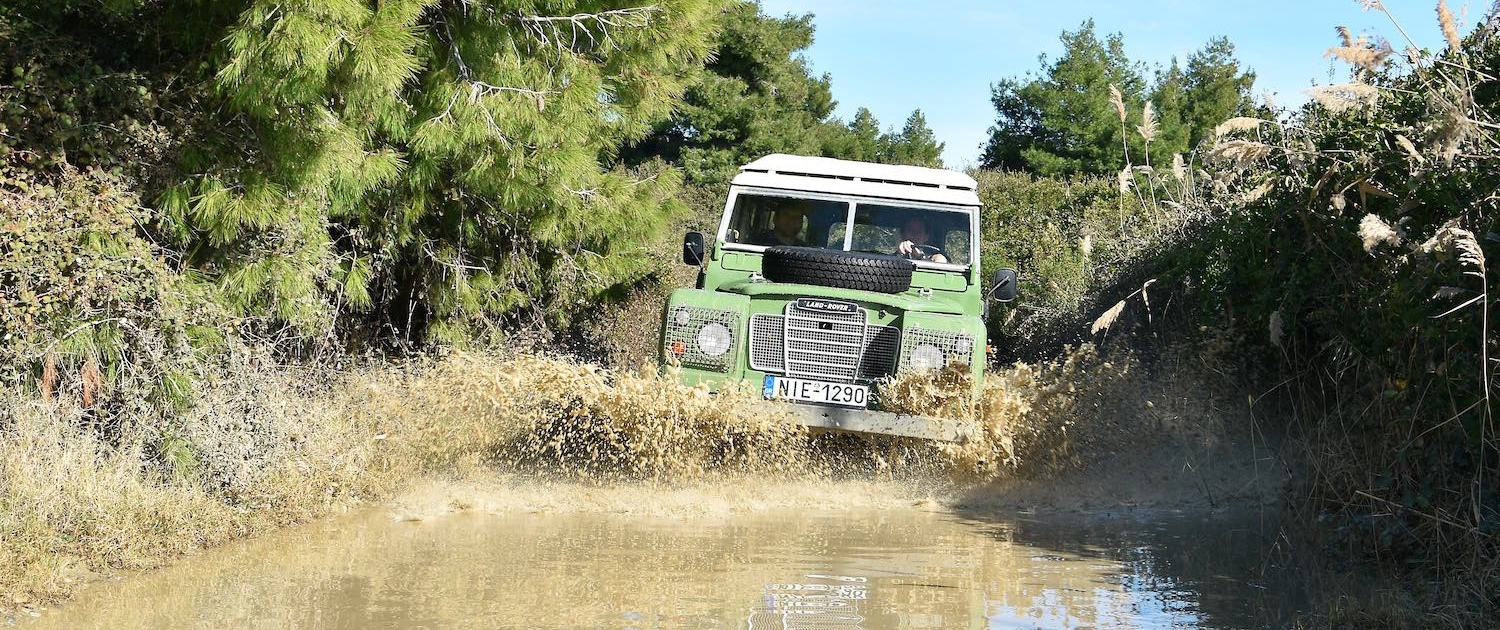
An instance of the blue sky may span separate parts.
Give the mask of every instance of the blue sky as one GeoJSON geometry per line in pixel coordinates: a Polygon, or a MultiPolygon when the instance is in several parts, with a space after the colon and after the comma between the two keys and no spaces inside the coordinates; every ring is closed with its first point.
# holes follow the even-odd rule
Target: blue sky
{"type": "MultiPolygon", "coordinates": [[[[838,116],[848,121],[859,106],[869,107],[884,127],[900,127],[912,110],[920,107],[939,140],[946,143],[944,162],[952,168],[975,163],[994,113],[989,101],[991,83],[1039,70],[1038,54],[1054,58],[1062,52],[1058,35],[1092,17],[1100,34],[1121,32],[1129,59],[1165,66],[1174,55],[1182,61],[1213,37],[1226,36],[1237,46],[1236,57],[1257,74],[1256,93],[1271,92],[1279,105],[1298,105],[1307,99],[1300,92],[1311,85],[1344,82],[1347,70],[1322,56],[1338,40],[1333,27],[1344,24],[1354,31],[1386,36],[1399,51],[1406,41],[1383,13],[1363,10],[1358,0],[1249,1],[1235,0],[1036,1],[928,0],[924,2],[889,0],[761,0],[764,14],[777,15],[812,13],[817,30],[815,43],[805,54],[816,73],[830,72],[838,116]]],[[[1419,45],[1438,50],[1443,42],[1435,17],[1436,0],[1385,0],[1385,5],[1419,45]]],[[[1447,0],[1466,34],[1490,6],[1489,0],[1447,0]]]]}

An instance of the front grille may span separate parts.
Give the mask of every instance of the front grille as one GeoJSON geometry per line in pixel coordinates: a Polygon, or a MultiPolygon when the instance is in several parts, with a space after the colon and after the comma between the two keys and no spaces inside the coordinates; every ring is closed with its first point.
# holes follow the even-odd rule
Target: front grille
{"type": "Polygon", "coordinates": [[[865,325],[857,356],[848,352],[851,347],[842,343],[853,337],[854,320],[837,325],[838,330],[821,330],[807,326],[805,319],[800,319],[801,324],[789,330],[786,325],[787,317],[780,315],[758,314],[752,316],[750,326],[750,368],[763,372],[849,382],[855,380],[871,381],[890,375],[893,371],[897,353],[900,346],[900,329],[891,326],[865,325]],[[803,364],[797,361],[797,357],[826,362],[821,365],[832,367],[812,376],[803,364]],[[798,374],[786,369],[788,334],[793,336],[792,349],[799,352],[792,362],[794,369],[805,368],[798,374]],[[820,348],[845,350],[835,361],[827,361],[829,356],[802,351],[820,348]],[[847,367],[852,359],[855,363],[858,377],[849,376],[856,372],[847,367]]]}
{"type": "Polygon", "coordinates": [[[894,371],[895,360],[900,344],[900,328],[874,325],[867,327],[866,342],[860,373],[862,379],[871,381],[891,375],[894,371]]]}
{"type": "Polygon", "coordinates": [[[788,376],[851,383],[859,373],[860,361],[865,342],[866,314],[862,308],[849,313],[834,313],[800,309],[795,302],[786,305],[784,322],[785,370],[788,376]]]}
{"type": "Polygon", "coordinates": [[[752,369],[769,373],[784,373],[784,317],[779,315],[757,314],[751,316],[750,333],[750,365],[752,369]]]}

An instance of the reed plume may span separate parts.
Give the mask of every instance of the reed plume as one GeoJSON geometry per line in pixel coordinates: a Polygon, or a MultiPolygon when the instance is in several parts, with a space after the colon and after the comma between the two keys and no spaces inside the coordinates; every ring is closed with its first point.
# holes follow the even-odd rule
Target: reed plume
{"type": "Polygon", "coordinates": [[[1461,40],[1454,16],[1444,0],[1439,0],[1436,9],[1440,27],[1446,41],[1449,47],[1450,51],[1456,52],[1460,50],[1461,46],[1461,40]]]}

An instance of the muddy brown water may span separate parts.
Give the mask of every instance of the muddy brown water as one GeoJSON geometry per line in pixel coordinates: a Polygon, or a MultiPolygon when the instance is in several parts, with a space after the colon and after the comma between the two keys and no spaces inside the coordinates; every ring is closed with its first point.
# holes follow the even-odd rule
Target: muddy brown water
{"type": "Polygon", "coordinates": [[[865,628],[1257,628],[1281,626],[1297,603],[1268,561],[1274,528],[1261,513],[1181,513],[1053,515],[947,506],[937,501],[806,501],[780,506],[736,504],[727,509],[634,511],[602,500],[599,509],[576,509],[592,498],[586,491],[566,508],[499,508],[465,499],[421,515],[390,508],[374,509],[205,552],[166,569],[94,583],[71,601],[15,626],[26,630],[260,628],[359,629],[638,628],[865,628]]]}

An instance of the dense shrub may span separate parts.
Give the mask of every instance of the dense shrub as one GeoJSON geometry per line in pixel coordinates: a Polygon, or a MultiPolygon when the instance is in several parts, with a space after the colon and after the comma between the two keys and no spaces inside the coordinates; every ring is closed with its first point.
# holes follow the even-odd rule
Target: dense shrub
{"type": "Polygon", "coordinates": [[[1277,419],[1305,470],[1293,505],[1323,524],[1342,552],[1451,578],[1464,594],[1463,615],[1492,612],[1500,529],[1500,442],[1494,408],[1500,399],[1500,330],[1496,324],[1500,251],[1500,89],[1489,69],[1500,67],[1500,39],[1493,16],[1471,35],[1460,39],[1449,14],[1443,26],[1450,47],[1438,54],[1391,51],[1379,38],[1356,38],[1346,32],[1330,54],[1353,64],[1350,83],[1313,90],[1314,103],[1281,119],[1234,118],[1217,127],[1198,153],[1167,169],[1130,169],[1116,181],[1058,181],[1015,174],[979,173],[986,210],[986,264],[1014,263],[1022,272],[1023,299],[994,329],[996,341],[1048,338],[1060,327],[1082,337],[1135,312],[1154,318],[1157,331],[1197,343],[1215,362],[1204,366],[1253,384],[1258,414],[1277,419]]]}
{"type": "Polygon", "coordinates": [[[1500,132],[1500,103],[1494,77],[1470,68],[1494,68],[1500,60],[1500,36],[1488,25],[1461,41],[1450,29],[1451,47],[1438,55],[1412,54],[1402,67],[1389,62],[1378,44],[1348,38],[1332,52],[1355,63],[1352,83],[1315,93],[1318,102],[1301,112],[1294,125],[1264,124],[1224,135],[1214,150],[1223,187],[1217,195],[1255,199],[1224,216],[1213,236],[1214,272],[1203,274],[1212,292],[1232,297],[1214,313],[1291,374],[1286,392],[1297,404],[1297,423],[1312,451],[1309,489],[1321,510],[1341,515],[1347,545],[1435,563],[1461,562],[1478,552],[1493,557],[1500,532],[1500,456],[1495,407],[1500,390],[1495,377],[1500,345],[1494,318],[1500,250],[1500,132]]]}
{"type": "Polygon", "coordinates": [[[1138,293],[1142,285],[1154,278],[1176,277],[1170,251],[1187,243],[1206,219],[1192,176],[1185,168],[1175,171],[1135,173],[1124,188],[1118,179],[1090,177],[1062,179],[993,171],[975,172],[984,209],[982,221],[984,273],[1007,266],[1017,269],[1021,281],[1018,302],[997,310],[989,323],[991,338],[1001,357],[1043,360],[1063,345],[1080,343],[1091,338],[1090,321],[1121,299],[1138,293]]]}
{"type": "Polygon", "coordinates": [[[67,170],[55,185],[13,177],[0,189],[0,280],[0,377],[11,387],[30,389],[46,399],[69,398],[103,419],[177,407],[186,398],[198,358],[224,343],[225,313],[211,301],[208,287],[170,269],[157,248],[139,235],[138,224],[145,214],[118,178],[95,172],[84,174],[67,170]]]}

